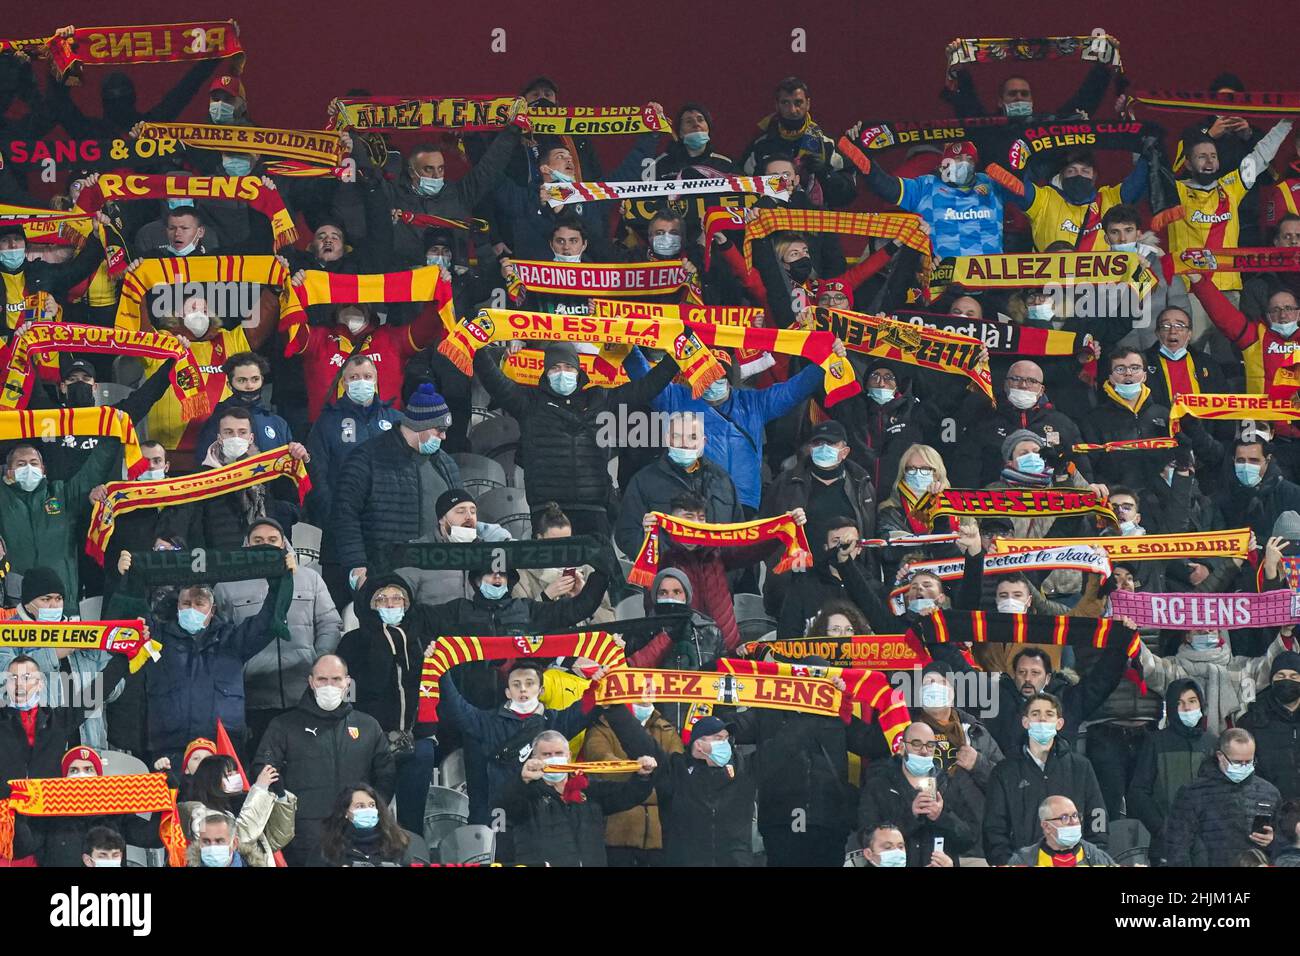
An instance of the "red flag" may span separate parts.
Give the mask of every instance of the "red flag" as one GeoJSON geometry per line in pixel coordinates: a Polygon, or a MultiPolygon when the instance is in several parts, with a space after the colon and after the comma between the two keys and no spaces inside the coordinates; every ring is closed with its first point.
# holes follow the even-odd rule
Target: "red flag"
{"type": "MultiPolygon", "coordinates": [[[[250,785],[239,757],[228,734],[221,720],[217,719],[216,735],[217,753],[231,757],[234,761],[242,782],[244,792],[249,791],[250,785]]],[[[288,867],[281,850],[275,850],[273,856],[277,867],[288,867]]]]}

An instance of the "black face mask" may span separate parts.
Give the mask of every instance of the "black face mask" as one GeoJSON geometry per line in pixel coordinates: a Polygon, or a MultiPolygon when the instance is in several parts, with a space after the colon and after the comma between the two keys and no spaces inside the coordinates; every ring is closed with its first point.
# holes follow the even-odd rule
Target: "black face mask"
{"type": "Polygon", "coordinates": [[[551,108],[557,105],[555,101],[548,97],[540,97],[531,104],[532,107],[545,108],[551,108]]]}
{"type": "Polygon", "coordinates": [[[1276,681],[1271,684],[1273,694],[1282,704],[1291,704],[1300,698],[1300,681],[1285,679],[1276,681]]]}
{"type": "Polygon", "coordinates": [[[778,120],[780,127],[788,131],[794,131],[798,130],[804,125],[805,117],[801,116],[793,119],[789,119],[778,114],[778,120]]]}
{"type": "Polygon", "coordinates": [[[258,387],[257,389],[246,391],[232,391],[232,400],[239,404],[248,407],[255,405],[260,401],[263,389],[258,387]]]}
{"type": "Polygon", "coordinates": [[[66,385],[67,406],[74,408],[94,407],[95,403],[93,386],[83,382],[72,382],[66,385]]]}
{"type": "Polygon", "coordinates": [[[806,282],[811,275],[813,266],[811,257],[807,256],[790,262],[787,267],[790,275],[793,280],[800,283],[806,282]]]}
{"type": "Polygon", "coordinates": [[[1061,181],[1063,193],[1072,204],[1079,205],[1087,203],[1092,200],[1095,190],[1094,180],[1088,177],[1075,175],[1063,177],[1061,181]]]}

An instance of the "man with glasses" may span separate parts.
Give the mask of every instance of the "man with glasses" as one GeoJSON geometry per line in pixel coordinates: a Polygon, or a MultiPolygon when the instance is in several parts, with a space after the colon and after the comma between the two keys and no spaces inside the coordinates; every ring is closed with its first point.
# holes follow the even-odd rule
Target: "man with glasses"
{"type": "Polygon", "coordinates": [[[944,800],[951,778],[936,761],[937,742],[934,730],[926,723],[918,721],[909,725],[904,732],[901,752],[886,762],[878,762],[867,775],[863,783],[859,805],[859,825],[866,833],[882,822],[896,821],[905,839],[908,866],[948,865],[933,860],[936,851],[953,860],[974,842],[977,821],[964,819],[944,800]]]}
{"type": "Polygon", "coordinates": [[[1066,796],[1052,795],[1039,805],[1038,816],[1043,838],[1039,842],[1021,849],[1008,861],[1011,866],[1057,867],[1096,866],[1113,866],[1117,863],[1104,850],[1082,838],[1082,818],[1073,801],[1066,796]]]}
{"type": "Polygon", "coordinates": [[[1151,389],[1153,401],[1169,409],[1174,395],[1224,392],[1225,386],[1218,368],[1205,353],[1189,351],[1192,331],[1192,320],[1184,309],[1171,306],[1161,311],[1156,320],[1156,342],[1145,353],[1147,376],[1144,383],[1151,389]]]}
{"type": "MultiPolygon", "coordinates": [[[[1259,320],[1264,318],[1268,299],[1273,293],[1282,289],[1288,289],[1293,292],[1300,292],[1300,286],[1296,273],[1283,271],[1257,274],[1245,279],[1241,300],[1241,311],[1250,319],[1259,320]]],[[[1292,212],[1283,216],[1271,230],[1273,239],[1272,244],[1275,248],[1286,249],[1300,247],[1300,216],[1292,212]]]]}
{"type": "Polygon", "coordinates": [[[878,497],[888,497],[891,489],[886,486],[894,480],[902,454],[913,445],[924,443],[924,429],[938,423],[914,393],[912,378],[897,373],[889,362],[877,361],[867,367],[864,394],[838,403],[828,410],[832,418],[844,426],[849,440],[851,460],[866,469],[878,497]]]}
{"type": "MultiPolygon", "coordinates": [[[[1134,348],[1121,346],[1111,352],[1105,363],[1107,378],[1101,385],[1097,409],[1084,420],[1083,431],[1086,442],[1097,443],[1169,437],[1169,408],[1154,401],[1151,389],[1146,386],[1147,371],[1144,356],[1134,348]]],[[[1090,456],[1093,474],[1097,481],[1107,484],[1122,484],[1141,487],[1152,481],[1168,459],[1167,450],[1128,450],[1115,454],[1093,452],[1090,456]]]]}

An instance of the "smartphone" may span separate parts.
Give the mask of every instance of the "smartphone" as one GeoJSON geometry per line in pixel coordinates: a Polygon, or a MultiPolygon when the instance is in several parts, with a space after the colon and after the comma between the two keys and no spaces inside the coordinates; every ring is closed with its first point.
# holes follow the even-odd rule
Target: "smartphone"
{"type": "Polygon", "coordinates": [[[933,852],[944,852],[945,841],[944,837],[935,837],[934,839],[933,852]]]}
{"type": "Polygon", "coordinates": [[[920,779],[918,788],[921,792],[925,793],[932,799],[936,798],[937,790],[937,782],[935,778],[931,776],[920,779]]]}
{"type": "Polygon", "coordinates": [[[562,572],[562,576],[569,577],[571,578],[576,577],[576,568],[565,568],[562,572]]]}
{"type": "Polygon", "coordinates": [[[1273,808],[1271,804],[1261,800],[1257,805],[1251,828],[1251,832],[1256,833],[1261,833],[1267,828],[1271,827],[1273,823],[1273,808]]]}

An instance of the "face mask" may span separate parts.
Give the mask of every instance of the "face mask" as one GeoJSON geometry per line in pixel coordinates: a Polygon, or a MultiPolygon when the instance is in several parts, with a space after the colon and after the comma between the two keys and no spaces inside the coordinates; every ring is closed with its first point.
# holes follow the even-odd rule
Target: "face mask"
{"type": "Polygon", "coordinates": [[[562,396],[569,396],[575,392],[578,384],[578,372],[554,371],[547,374],[548,382],[553,391],[562,396]]]}
{"type": "Polygon", "coordinates": [[[208,332],[210,325],[210,321],[209,316],[205,313],[193,312],[185,315],[183,322],[186,329],[194,338],[200,338],[208,332]]]}
{"type": "Polygon", "coordinates": [[[223,791],[226,793],[240,793],[243,789],[243,784],[239,774],[229,774],[223,778],[223,791]]]}
{"type": "Polygon", "coordinates": [[[232,156],[222,156],[222,162],[223,168],[228,176],[247,176],[251,173],[252,167],[252,161],[246,157],[232,156]]]}
{"type": "Polygon", "coordinates": [[[682,141],[688,150],[695,151],[702,150],[709,141],[709,133],[702,131],[693,131],[682,136],[682,141]]]}
{"type": "Polygon", "coordinates": [[[702,449],[690,449],[669,447],[667,454],[670,461],[679,466],[683,467],[687,467],[695,463],[700,457],[702,449]]]}
{"type": "Polygon", "coordinates": [[[424,455],[431,455],[437,453],[440,449],[442,439],[436,436],[433,436],[428,439],[421,441],[418,446],[418,451],[424,455]]]}
{"type": "Polygon", "coordinates": [[[729,383],[724,379],[720,379],[715,381],[706,387],[701,397],[704,401],[714,403],[719,403],[726,400],[729,394],[729,383]]]}
{"type": "Polygon", "coordinates": [[[425,177],[421,176],[418,181],[417,192],[421,195],[428,197],[437,196],[443,189],[445,182],[444,178],[439,178],[425,177]]]}
{"type": "Polygon", "coordinates": [[[1254,487],[1260,483],[1262,466],[1252,463],[1247,463],[1239,462],[1234,464],[1234,472],[1239,482],[1247,487],[1254,487]]]}
{"type": "Polygon", "coordinates": [[[1016,466],[1019,471],[1029,474],[1041,474],[1045,468],[1045,463],[1042,457],[1036,451],[1019,456],[1016,460],[1016,466]]]}
{"type": "Polygon", "coordinates": [[[812,260],[808,255],[789,263],[787,267],[790,275],[793,280],[799,283],[805,282],[812,275],[812,260]]]}
{"type": "Polygon", "coordinates": [[[562,183],[571,183],[574,181],[572,176],[567,173],[557,169],[551,169],[551,175],[554,181],[562,183]]]}
{"type": "Polygon", "coordinates": [[[358,587],[358,577],[355,571],[349,572],[349,586],[354,592],[358,587]]]}
{"type": "Polygon", "coordinates": [[[206,626],[207,617],[205,613],[194,608],[183,608],[178,613],[178,622],[185,631],[191,634],[196,634],[206,626]]]}
{"type": "MultiPolygon", "coordinates": [[[[558,783],[566,779],[568,773],[562,772],[544,772],[543,776],[545,780],[551,783],[558,783]]],[[[560,756],[545,758],[544,763],[548,765],[567,763],[567,758],[560,756]]]]}
{"type": "Polygon", "coordinates": [[[1142,383],[1118,383],[1112,382],[1112,387],[1119,396],[1127,401],[1135,400],[1141,394],[1142,383]]]}
{"type": "Polygon", "coordinates": [[[313,696],[318,707],[323,711],[330,712],[338,708],[344,700],[345,692],[343,688],[331,685],[324,685],[320,687],[313,688],[313,696]]]}
{"type": "Polygon", "coordinates": [[[1036,743],[1040,745],[1045,746],[1051,743],[1057,734],[1057,730],[1055,722],[1030,722],[1028,729],[1029,737],[1036,743]]]}
{"type": "Polygon", "coordinates": [[[376,382],[365,379],[355,379],[347,384],[346,393],[349,399],[360,405],[367,405],[374,399],[377,389],[376,382]]]}
{"type": "Polygon", "coordinates": [[[488,600],[499,600],[506,596],[507,590],[507,585],[497,585],[481,582],[479,586],[479,590],[483,597],[488,600]]]}
{"type": "Polygon", "coordinates": [[[581,261],[581,254],[568,255],[556,253],[554,253],[554,257],[557,262],[577,263],[581,261]]]}
{"type": "Polygon", "coordinates": [[[1056,827],[1056,842],[1065,848],[1071,848],[1076,846],[1081,839],[1082,834],[1081,825],[1060,826],[1056,827]]]}
{"type": "Polygon", "coordinates": [[[878,855],[879,861],[878,865],[881,867],[890,868],[905,867],[907,858],[906,851],[901,849],[892,849],[881,851],[878,855]]]}
{"type": "Polygon", "coordinates": [[[1076,175],[1062,177],[1061,184],[1064,195],[1073,205],[1081,205],[1090,201],[1094,193],[1094,181],[1088,177],[1076,175]]]}
{"type": "Polygon", "coordinates": [[[57,607],[45,607],[37,609],[37,615],[36,619],[41,622],[60,622],[63,618],[63,606],[57,607]]]}
{"type": "Polygon", "coordinates": [[[935,607],[935,600],[927,598],[917,598],[908,602],[907,606],[909,611],[916,614],[920,614],[935,607]]]}
{"type": "Polygon", "coordinates": [[[525,715],[533,713],[537,708],[537,698],[527,698],[523,701],[509,700],[508,705],[509,709],[516,713],[525,715]]]}
{"type": "Polygon", "coordinates": [[[1229,763],[1224,772],[1226,777],[1233,783],[1241,783],[1252,775],[1255,769],[1253,761],[1244,765],[1229,763]]]}
{"type": "Polygon", "coordinates": [[[468,543],[477,539],[478,535],[476,526],[453,526],[448,529],[448,537],[451,542],[456,543],[468,543]]]}
{"type": "Polygon", "coordinates": [[[996,608],[998,612],[1012,614],[1022,614],[1027,613],[1027,607],[1024,602],[1014,599],[998,599],[996,602],[996,608]]]}
{"type": "Polygon", "coordinates": [[[359,316],[354,314],[349,314],[344,323],[350,334],[357,337],[366,327],[368,323],[367,319],[363,316],[359,316]]]}
{"type": "Polygon", "coordinates": [[[352,822],[355,829],[362,830],[367,830],[375,828],[378,824],[379,820],[379,812],[377,807],[366,807],[362,808],[358,808],[352,811],[352,822]]]}
{"type": "Polygon", "coordinates": [[[13,707],[21,711],[28,711],[34,709],[39,706],[40,700],[40,696],[39,692],[29,692],[26,699],[20,703],[16,701],[11,701],[13,707]]]}
{"type": "Polygon", "coordinates": [[[1187,350],[1185,347],[1175,350],[1171,350],[1163,344],[1160,348],[1161,354],[1173,361],[1180,361],[1187,355],[1187,350]]]}
{"type": "Polygon", "coordinates": [[[712,742],[710,750],[707,755],[709,762],[716,766],[721,767],[726,765],[730,762],[732,755],[732,746],[729,740],[719,740],[712,742]]]}
{"type": "Polygon", "coordinates": [[[681,606],[687,602],[684,599],[675,597],[659,597],[655,600],[659,604],[681,606]]]}
{"type": "Polygon", "coordinates": [[[95,868],[107,868],[121,867],[122,863],[121,858],[116,858],[114,859],[101,859],[95,860],[93,864],[95,868]]]}
{"type": "Polygon", "coordinates": [[[0,265],[7,271],[16,271],[26,263],[25,249],[9,249],[0,251],[0,265]]]}
{"type": "Polygon", "coordinates": [[[1194,177],[1200,186],[1209,186],[1217,180],[1218,175],[1217,170],[1212,172],[1195,172],[1194,177]]]}
{"type": "Polygon", "coordinates": [[[908,772],[915,776],[928,776],[932,774],[934,769],[934,761],[932,757],[908,753],[904,761],[908,772]]]}
{"type": "Polygon", "coordinates": [[[1300,323],[1294,321],[1287,323],[1269,323],[1272,331],[1281,337],[1288,338],[1295,333],[1298,327],[1300,327],[1300,323]]]}
{"type": "Polygon", "coordinates": [[[653,713],[654,707],[652,704],[633,704],[633,713],[639,723],[645,724],[653,713]]]}
{"type": "Polygon", "coordinates": [[[1035,393],[1025,390],[1012,388],[1007,391],[1008,400],[1014,407],[1020,410],[1026,410],[1037,404],[1039,396],[1035,393]]]}
{"type": "Polygon", "coordinates": [[[438,265],[444,271],[450,270],[451,262],[450,256],[430,254],[426,256],[426,265],[438,265]]]}
{"type": "Polygon", "coordinates": [[[651,240],[651,246],[656,255],[666,258],[675,257],[681,250],[682,244],[681,235],[666,233],[655,235],[651,240]]]}
{"type": "Polygon", "coordinates": [[[401,623],[406,612],[406,608],[396,607],[381,607],[376,610],[383,624],[390,626],[395,626],[401,623]]]}
{"type": "Polygon", "coordinates": [[[32,465],[22,465],[15,469],[14,479],[23,491],[32,492],[40,483],[43,478],[43,470],[40,466],[32,465]]]}
{"type": "Polygon", "coordinates": [[[229,866],[232,857],[231,848],[225,845],[202,846],[200,853],[202,866],[219,868],[229,866]]]}
{"type": "Polygon", "coordinates": [[[1218,649],[1220,643],[1218,635],[1214,634],[1196,634],[1191,637],[1190,646],[1195,651],[1208,651],[1218,649]]]}
{"type": "Polygon", "coordinates": [[[1033,107],[1032,100],[1023,100],[1004,104],[1004,110],[1006,115],[1011,118],[1026,118],[1032,116],[1033,112],[1033,107]]]}
{"type": "Polygon", "coordinates": [[[1271,686],[1273,695],[1284,704],[1290,704],[1300,698],[1300,682],[1293,680],[1283,679],[1272,682],[1271,686]]]}
{"type": "Polygon", "coordinates": [[[828,469],[835,468],[839,463],[839,450],[831,445],[814,445],[811,451],[811,460],[814,466],[821,469],[828,469]]]}
{"type": "MultiPolygon", "coordinates": [[[[174,248],[171,249],[172,255],[176,257],[185,257],[193,253],[197,247],[197,239],[178,249],[174,248]]],[[[203,327],[206,329],[206,325],[203,327]]]]}
{"type": "Polygon", "coordinates": [[[258,403],[261,399],[262,393],[262,388],[244,391],[232,391],[232,399],[237,403],[250,407],[258,403]]]}
{"type": "Polygon", "coordinates": [[[1042,323],[1048,322],[1054,317],[1054,309],[1051,302],[1042,302],[1028,307],[1028,316],[1029,320],[1042,323]]]}
{"type": "Polygon", "coordinates": [[[961,186],[968,184],[974,178],[974,166],[969,160],[956,160],[941,169],[941,178],[946,184],[961,186]]]}
{"type": "Polygon", "coordinates": [[[1202,712],[1199,708],[1191,711],[1179,711],[1178,716],[1183,725],[1189,728],[1197,727],[1202,717],[1202,712]]]}
{"type": "Polygon", "coordinates": [[[232,120],[235,114],[235,104],[222,101],[215,101],[209,103],[209,114],[213,123],[226,123],[232,120]]]}
{"type": "Polygon", "coordinates": [[[194,206],[193,200],[183,199],[167,199],[167,205],[169,210],[194,206]]]}
{"type": "Polygon", "coordinates": [[[904,473],[904,482],[908,488],[917,494],[923,494],[927,492],[933,483],[933,474],[928,470],[919,470],[913,473],[904,473]]]}
{"type": "Polygon", "coordinates": [[[1172,487],[1172,482],[1174,475],[1174,471],[1172,468],[1168,468],[1161,474],[1167,486],[1172,487]]]}
{"type": "Polygon", "coordinates": [[[922,706],[930,708],[941,708],[949,706],[949,690],[944,684],[936,683],[931,683],[922,686],[922,706]]]}
{"type": "Polygon", "coordinates": [[[222,451],[224,456],[228,459],[233,460],[241,458],[248,452],[250,444],[249,440],[241,437],[230,437],[222,439],[222,451]]]}
{"type": "Polygon", "coordinates": [[[139,480],[146,481],[154,481],[163,480],[166,476],[165,469],[150,469],[142,473],[139,480]]]}
{"type": "Polygon", "coordinates": [[[868,393],[869,397],[878,404],[883,406],[891,401],[895,398],[896,390],[889,388],[869,388],[868,393]]]}
{"type": "Polygon", "coordinates": [[[1132,242],[1116,243],[1110,243],[1110,250],[1117,252],[1137,252],[1137,241],[1132,242]]]}

